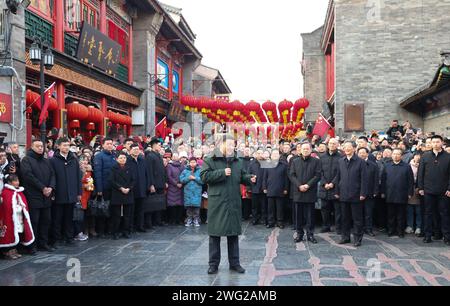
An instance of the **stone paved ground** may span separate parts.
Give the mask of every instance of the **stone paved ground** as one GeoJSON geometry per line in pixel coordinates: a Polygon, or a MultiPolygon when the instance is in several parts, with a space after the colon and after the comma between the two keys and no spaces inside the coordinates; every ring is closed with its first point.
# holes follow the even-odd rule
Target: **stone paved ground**
{"type": "Polygon", "coordinates": [[[442,241],[424,245],[420,239],[409,236],[405,239],[389,238],[381,233],[374,238],[364,237],[363,246],[357,249],[350,245],[340,246],[335,243],[340,238],[333,234],[316,234],[319,244],[293,243],[293,233],[290,229],[278,230],[269,230],[262,226],[255,227],[244,223],[244,234],[240,238],[241,263],[247,270],[245,276],[229,272],[226,258],[227,254],[225,239],[222,244],[222,264],[218,275],[211,276],[206,274],[208,258],[208,239],[205,225],[198,229],[187,229],[183,227],[162,227],[148,233],[135,235],[131,240],[92,240],[85,242],[79,242],[73,247],[64,247],[53,253],[40,253],[35,257],[26,256],[17,261],[0,260],[0,285],[74,285],[68,282],[66,277],[69,270],[67,263],[70,258],[77,258],[81,264],[81,282],[75,285],[137,285],[238,286],[259,285],[272,286],[348,285],[450,285],[450,248],[444,245],[442,241]],[[379,282],[369,283],[366,278],[370,268],[367,264],[370,259],[377,259],[381,267],[381,278],[379,282]]]}

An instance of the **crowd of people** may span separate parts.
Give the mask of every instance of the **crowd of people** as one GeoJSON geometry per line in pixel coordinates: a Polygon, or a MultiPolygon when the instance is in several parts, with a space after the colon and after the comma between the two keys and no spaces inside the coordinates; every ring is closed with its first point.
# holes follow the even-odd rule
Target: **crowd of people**
{"type": "Polygon", "coordinates": [[[354,246],[360,246],[364,235],[375,236],[384,233],[401,238],[408,234],[423,238],[425,243],[443,239],[450,246],[450,142],[441,136],[414,129],[408,121],[401,125],[395,120],[385,134],[374,131],[369,135],[353,136],[347,139],[311,137],[289,141],[263,142],[251,138],[227,140],[225,146],[215,142],[138,136],[127,138],[96,137],[89,143],[84,143],[81,137],[69,138],[53,133],[45,143],[35,138],[25,156],[20,156],[18,143],[9,143],[0,148],[0,184],[1,194],[0,215],[0,250],[4,258],[13,259],[40,251],[53,252],[60,246],[90,239],[126,239],[156,227],[175,226],[198,227],[207,223],[210,239],[210,268],[207,273],[215,274],[220,260],[220,236],[228,236],[230,267],[240,273],[246,272],[239,264],[238,237],[241,232],[241,220],[247,220],[254,226],[278,227],[282,229],[287,226],[296,232],[295,243],[302,242],[305,237],[311,243],[317,243],[315,224],[321,222],[321,233],[334,232],[341,237],[339,244],[351,243],[351,232],[354,246]]]}

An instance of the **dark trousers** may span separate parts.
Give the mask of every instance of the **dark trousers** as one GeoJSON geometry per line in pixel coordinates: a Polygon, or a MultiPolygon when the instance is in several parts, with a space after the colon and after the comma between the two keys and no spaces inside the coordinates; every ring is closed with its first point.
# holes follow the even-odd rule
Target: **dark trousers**
{"type": "Polygon", "coordinates": [[[252,208],[253,222],[257,222],[261,221],[263,223],[267,223],[267,198],[265,194],[252,194],[252,208]]]}
{"type": "Polygon", "coordinates": [[[322,199],[321,201],[322,205],[321,209],[322,221],[323,222],[322,227],[325,229],[330,229],[332,224],[332,212],[334,211],[334,220],[336,231],[339,232],[341,231],[341,227],[342,219],[341,215],[340,202],[336,200],[326,200],[322,199]]]}
{"type": "Polygon", "coordinates": [[[304,236],[304,232],[303,225],[305,225],[306,232],[308,237],[312,237],[314,234],[315,217],[314,216],[315,207],[315,203],[302,203],[296,202],[295,205],[296,212],[295,210],[296,220],[295,225],[297,233],[302,237],[304,236]]]}
{"type": "Polygon", "coordinates": [[[274,225],[276,221],[280,224],[282,224],[284,220],[284,198],[280,197],[269,197],[267,198],[268,204],[268,222],[270,225],[274,225]]]}
{"type": "Polygon", "coordinates": [[[48,244],[49,237],[49,231],[51,224],[51,208],[49,207],[47,208],[30,208],[30,217],[35,237],[35,244],[39,247],[48,244]]]}
{"type": "Polygon", "coordinates": [[[73,212],[75,203],[67,203],[63,204],[59,203],[54,203],[52,207],[52,216],[51,239],[51,244],[53,244],[64,239],[66,241],[72,240],[74,236],[73,217],[73,212]]]}
{"type": "Polygon", "coordinates": [[[293,205],[288,197],[284,197],[283,199],[284,215],[284,222],[289,224],[293,224],[293,218],[294,220],[293,213],[293,205]]]}
{"type": "Polygon", "coordinates": [[[349,240],[352,226],[352,220],[353,222],[353,234],[355,242],[361,242],[363,237],[363,203],[361,202],[341,202],[342,224],[342,239],[349,240]]]}
{"type": "Polygon", "coordinates": [[[431,237],[433,233],[438,236],[443,234],[446,240],[450,240],[449,207],[450,203],[449,204],[450,199],[444,195],[441,196],[437,195],[425,194],[424,198],[425,216],[424,224],[426,237],[431,237]]]}
{"type": "Polygon", "coordinates": [[[373,213],[375,205],[375,199],[373,198],[367,198],[364,203],[364,230],[369,232],[373,231],[373,213]]]}
{"type": "Polygon", "coordinates": [[[242,199],[242,215],[244,220],[248,220],[250,217],[252,209],[252,201],[253,200],[245,198],[247,199],[242,199]]]}
{"type": "MultiPolygon", "coordinates": [[[[230,267],[234,267],[240,265],[239,254],[239,241],[238,236],[227,236],[228,252],[228,258],[230,267]]],[[[209,265],[218,267],[220,263],[221,259],[221,252],[220,245],[221,237],[210,236],[209,241],[209,265]]]]}
{"type": "Polygon", "coordinates": [[[388,234],[392,235],[393,234],[397,233],[399,235],[403,235],[406,227],[406,204],[393,203],[389,203],[387,204],[388,210],[388,234]]]}
{"type": "Polygon", "coordinates": [[[144,219],[143,200],[145,199],[139,198],[137,199],[135,199],[134,208],[134,213],[131,215],[134,217],[134,221],[133,223],[134,229],[139,230],[145,229],[144,228],[144,219]]]}
{"type": "Polygon", "coordinates": [[[169,224],[180,224],[183,222],[184,212],[184,207],[182,206],[174,206],[170,207],[167,207],[167,211],[169,220],[169,224]]]}
{"type": "Polygon", "coordinates": [[[376,209],[377,224],[380,229],[382,228],[386,228],[387,226],[387,215],[388,215],[387,211],[387,207],[385,199],[381,198],[382,197],[377,197],[376,200],[376,206],[375,211],[376,209]]]}
{"type": "Polygon", "coordinates": [[[131,219],[132,205],[111,205],[111,211],[112,233],[116,234],[120,232],[121,217],[123,211],[123,222],[122,231],[125,233],[129,233],[131,229],[130,226],[131,219]],[[122,212],[122,208],[123,206],[123,210],[122,212]]]}

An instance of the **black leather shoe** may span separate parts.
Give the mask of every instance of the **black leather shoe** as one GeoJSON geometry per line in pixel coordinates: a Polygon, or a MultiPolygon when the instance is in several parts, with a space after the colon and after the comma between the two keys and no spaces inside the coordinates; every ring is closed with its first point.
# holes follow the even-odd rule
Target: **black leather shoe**
{"type": "Polygon", "coordinates": [[[450,246],[450,240],[448,239],[444,239],[444,243],[449,246],[450,246]]]}
{"type": "Polygon", "coordinates": [[[404,238],[406,236],[403,234],[399,234],[399,236],[398,234],[399,238],[404,238]]]}
{"type": "Polygon", "coordinates": [[[259,221],[255,220],[253,220],[252,223],[252,225],[258,225],[259,223],[259,221]]]}
{"type": "Polygon", "coordinates": [[[144,228],[139,228],[138,227],[137,232],[141,233],[145,233],[148,231],[144,228]]]}
{"type": "Polygon", "coordinates": [[[303,241],[303,236],[298,235],[294,240],[295,243],[299,243],[303,241]]]}
{"type": "Polygon", "coordinates": [[[374,235],[373,231],[367,231],[366,233],[368,236],[375,237],[375,233],[374,235]]]}
{"type": "Polygon", "coordinates": [[[361,246],[361,241],[357,241],[356,242],[355,241],[353,245],[355,246],[353,247],[357,247],[361,246]]]}
{"type": "Polygon", "coordinates": [[[320,233],[327,233],[331,232],[331,229],[329,228],[324,228],[322,229],[321,229],[320,233]]]}
{"type": "Polygon", "coordinates": [[[284,224],[280,224],[282,223],[278,224],[278,226],[280,229],[284,229],[285,228],[284,224]]]}
{"type": "Polygon", "coordinates": [[[236,266],[230,267],[230,270],[234,271],[241,274],[244,274],[246,271],[242,266],[238,265],[236,266]]]}
{"type": "Polygon", "coordinates": [[[342,239],[337,243],[341,245],[351,243],[351,240],[349,239],[342,239]]]}
{"type": "Polygon", "coordinates": [[[432,237],[425,237],[423,240],[423,242],[429,244],[427,243],[432,243],[433,242],[431,238],[432,237]]]}
{"type": "Polygon", "coordinates": [[[342,236],[342,232],[340,231],[336,231],[336,234],[340,236],[341,234],[342,236]]]}
{"type": "Polygon", "coordinates": [[[312,235],[310,238],[309,236],[307,240],[313,244],[317,244],[318,242],[312,235]]]}
{"type": "Polygon", "coordinates": [[[74,245],[74,241],[72,240],[66,240],[65,243],[66,246],[73,246],[74,245]]]}
{"type": "Polygon", "coordinates": [[[265,227],[268,228],[273,228],[276,226],[273,224],[269,224],[265,227]]]}
{"type": "Polygon", "coordinates": [[[29,256],[33,256],[37,255],[37,248],[35,246],[31,246],[33,247],[27,248],[24,252],[24,254],[31,255],[29,256]]]}
{"type": "Polygon", "coordinates": [[[438,241],[443,239],[443,235],[441,234],[437,234],[439,235],[434,235],[433,238],[433,240],[438,241]]]}
{"type": "Polygon", "coordinates": [[[117,234],[113,234],[112,240],[113,239],[114,240],[118,240],[119,239],[119,235],[117,234]]]}
{"type": "Polygon", "coordinates": [[[124,233],[123,232],[122,237],[126,239],[130,239],[130,235],[128,233],[124,233]]]}
{"type": "Polygon", "coordinates": [[[54,252],[56,249],[46,244],[45,245],[39,246],[38,249],[40,251],[50,252],[54,252]]]}
{"type": "Polygon", "coordinates": [[[211,275],[212,274],[217,274],[218,272],[218,267],[216,266],[210,266],[207,272],[207,273],[211,275]]]}

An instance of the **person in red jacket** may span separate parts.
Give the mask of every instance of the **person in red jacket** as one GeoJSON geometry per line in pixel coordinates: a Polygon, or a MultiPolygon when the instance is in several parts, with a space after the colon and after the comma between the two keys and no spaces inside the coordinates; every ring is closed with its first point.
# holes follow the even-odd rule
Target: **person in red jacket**
{"type": "Polygon", "coordinates": [[[4,256],[8,259],[17,259],[21,257],[15,247],[20,243],[25,246],[31,245],[35,239],[28,210],[28,206],[27,201],[23,193],[24,188],[20,187],[17,175],[11,174],[8,178],[1,195],[2,199],[2,203],[0,206],[0,247],[4,256]]]}

